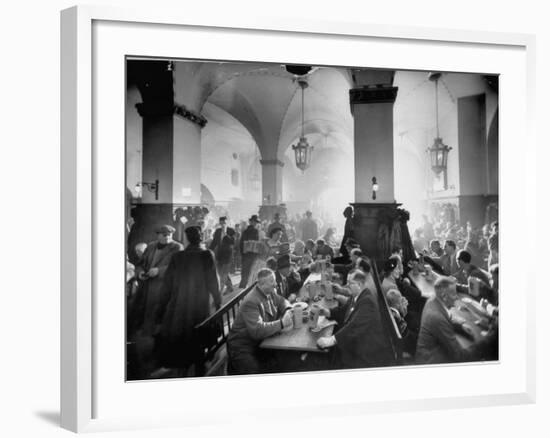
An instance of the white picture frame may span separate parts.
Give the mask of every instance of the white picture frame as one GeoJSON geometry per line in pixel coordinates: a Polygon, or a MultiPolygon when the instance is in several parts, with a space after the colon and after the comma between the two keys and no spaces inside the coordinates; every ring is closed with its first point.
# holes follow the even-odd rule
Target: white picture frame
{"type": "MultiPolygon", "coordinates": [[[[535,401],[535,341],[534,276],[526,261],[512,261],[511,253],[532,253],[532,243],[505,237],[506,232],[535,217],[536,190],[534,166],[535,146],[532,125],[534,106],[534,36],[476,31],[469,32],[438,29],[254,17],[230,18],[190,11],[141,11],[103,7],[79,6],[62,11],[61,50],[62,117],[61,274],[61,427],[78,432],[133,428],[198,425],[210,420],[214,409],[218,424],[252,417],[261,422],[275,408],[283,415],[297,409],[306,416],[359,415],[365,413],[529,403],[535,401]],[[321,43],[372,48],[371,66],[433,70],[436,60],[441,70],[474,71],[501,74],[500,113],[501,125],[501,227],[503,238],[501,249],[502,300],[501,347],[502,357],[498,364],[425,367],[276,376],[219,378],[127,383],[120,381],[121,369],[107,359],[124,357],[121,335],[124,323],[122,298],[109,308],[110,296],[118,290],[118,265],[108,268],[110,243],[118,250],[123,239],[123,189],[112,189],[123,173],[124,142],[119,143],[125,106],[114,106],[110,116],[101,110],[107,104],[104,95],[120,100],[120,91],[111,93],[125,79],[120,76],[124,62],[121,54],[196,58],[253,60],[259,56],[267,62],[281,59],[281,53],[259,51],[259,42],[243,48],[238,42],[259,39],[281,47],[299,40],[311,50],[305,55],[289,46],[285,61],[295,62],[331,60],[338,65],[350,55],[335,50],[330,54],[323,53],[321,43]],[[248,397],[259,387],[289,389],[299,380],[312,388],[312,398],[288,404],[278,395],[270,403],[259,405],[248,397]],[[144,406],[141,412],[130,401],[143,393],[143,400],[165,398],[168,402],[180,390],[197,395],[192,406],[144,406]],[[234,393],[239,388],[241,402],[224,410],[200,396],[215,391],[234,393]],[[389,374],[412,384],[398,394],[382,392],[389,374]],[[515,161],[514,178],[504,179],[514,162],[507,149],[521,141],[526,154],[515,161]],[[234,42],[231,55],[207,43],[222,36],[234,42]],[[173,40],[180,31],[194,43],[176,50],[173,40]],[[507,306],[506,290],[515,293],[513,325],[507,306]],[[469,384],[448,382],[451,373],[460,379],[477,374],[469,384]],[[104,144],[113,137],[112,156],[106,161],[104,144]],[[360,377],[359,392],[343,391],[360,377]],[[413,382],[430,381],[432,388],[418,388],[413,382]],[[525,274],[522,282],[512,277],[520,268],[525,274]],[[417,50],[434,58],[411,56],[417,50]],[[147,32],[147,41],[139,40],[142,32],[147,32]],[[362,384],[373,391],[360,391],[362,384]],[[387,52],[394,52],[393,64],[387,52]],[[110,231],[108,223],[117,224],[110,231]],[[486,59],[492,53],[492,63],[486,59]],[[120,352],[115,351],[120,340],[120,352]]],[[[366,65],[363,54],[358,54],[356,65],[366,65]]]]}

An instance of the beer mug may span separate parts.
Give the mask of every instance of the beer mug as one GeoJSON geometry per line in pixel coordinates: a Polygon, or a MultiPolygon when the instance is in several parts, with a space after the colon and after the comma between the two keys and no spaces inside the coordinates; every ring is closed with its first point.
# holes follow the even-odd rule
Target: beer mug
{"type": "Polygon", "coordinates": [[[315,304],[313,304],[310,309],[309,312],[308,327],[312,329],[317,327],[318,322],[321,310],[319,305],[315,304]]]}
{"type": "Polygon", "coordinates": [[[470,295],[474,297],[479,297],[480,293],[480,281],[478,278],[474,277],[468,277],[468,286],[470,295]]]}
{"type": "Polygon", "coordinates": [[[294,328],[301,328],[303,325],[303,309],[301,305],[295,305],[292,309],[293,322],[294,328]]]}
{"type": "Polygon", "coordinates": [[[328,301],[332,301],[334,297],[331,281],[328,281],[324,283],[323,284],[322,286],[325,292],[324,295],[326,300],[328,301]]]}
{"type": "Polygon", "coordinates": [[[316,291],[314,285],[311,283],[307,283],[306,285],[306,289],[309,297],[311,301],[315,298],[316,294],[316,291]]]}

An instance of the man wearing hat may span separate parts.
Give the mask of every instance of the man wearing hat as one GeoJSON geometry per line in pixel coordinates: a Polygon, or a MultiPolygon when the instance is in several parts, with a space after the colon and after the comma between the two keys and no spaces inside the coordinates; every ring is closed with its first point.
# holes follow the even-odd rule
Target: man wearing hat
{"type": "Polygon", "coordinates": [[[276,273],[277,290],[278,294],[288,299],[292,302],[296,299],[296,295],[299,291],[302,284],[300,276],[291,266],[290,255],[286,254],[281,256],[277,260],[277,268],[276,273]]]}
{"type": "Polygon", "coordinates": [[[157,240],[148,244],[139,263],[136,267],[135,275],[139,282],[139,285],[134,306],[134,310],[131,315],[131,326],[135,329],[141,332],[141,335],[146,337],[152,335],[154,331],[154,316],[161,300],[162,286],[167,267],[173,255],[184,248],[180,243],[173,240],[173,236],[175,229],[170,225],[163,225],[157,228],[157,240]]]}
{"type": "Polygon", "coordinates": [[[229,273],[232,261],[233,246],[235,245],[235,230],[232,228],[227,226],[227,217],[222,215],[219,219],[219,227],[215,230],[212,241],[209,246],[209,249],[214,252],[216,259],[217,270],[219,277],[220,286],[223,292],[224,285],[227,288],[227,293],[231,293],[233,290],[233,285],[229,273]]]}
{"type": "Polygon", "coordinates": [[[249,225],[243,232],[239,244],[242,262],[241,278],[239,287],[244,288],[247,286],[248,280],[253,263],[260,256],[253,248],[253,242],[259,242],[259,229],[261,221],[259,220],[258,215],[252,215],[249,219],[249,225]]]}

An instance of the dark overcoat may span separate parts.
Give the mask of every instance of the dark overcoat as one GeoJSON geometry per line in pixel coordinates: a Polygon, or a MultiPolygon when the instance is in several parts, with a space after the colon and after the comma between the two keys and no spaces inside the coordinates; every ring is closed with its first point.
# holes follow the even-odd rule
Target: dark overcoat
{"type": "Polygon", "coordinates": [[[212,252],[197,245],[189,245],[186,249],[173,257],[166,271],[163,288],[163,302],[159,309],[157,320],[160,324],[160,329],[157,339],[160,352],[160,360],[163,365],[169,367],[184,367],[196,360],[198,341],[194,335],[194,327],[206,319],[210,312],[210,296],[212,296],[217,310],[221,304],[221,298],[216,271],[214,256],[212,252]]]}

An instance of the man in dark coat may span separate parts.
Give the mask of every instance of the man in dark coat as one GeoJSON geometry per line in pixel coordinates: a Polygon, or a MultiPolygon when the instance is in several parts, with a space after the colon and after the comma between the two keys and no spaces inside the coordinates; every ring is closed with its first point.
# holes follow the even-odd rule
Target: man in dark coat
{"type": "Polygon", "coordinates": [[[158,308],[162,300],[162,286],[168,266],[174,254],[182,250],[183,246],[179,243],[172,240],[175,229],[169,225],[163,225],[157,229],[157,240],[147,245],[147,247],[135,269],[135,275],[139,282],[139,284],[133,306],[130,315],[130,320],[131,333],[135,330],[140,332],[140,336],[152,336],[155,328],[155,323],[154,318],[158,308]]]}
{"type": "Polygon", "coordinates": [[[197,339],[194,338],[194,327],[208,317],[210,312],[210,295],[213,299],[217,310],[221,304],[221,299],[216,272],[214,256],[210,250],[201,247],[202,234],[199,227],[187,227],[185,233],[189,244],[184,251],[177,253],[172,259],[166,272],[163,287],[163,301],[158,311],[156,319],[160,324],[157,340],[160,362],[163,367],[170,368],[184,369],[196,361],[199,352],[197,339]]]}
{"type": "Polygon", "coordinates": [[[233,258],[233,248],[235,244],[235,230],[232,228],[227,226],[227,218],[223,216],[219,218],[219,227],[215,230],[212,241],[209,246],[209,249],[215,253],[217,269],[222,295],[225,286],[227,289],[227,293],[231,293],[233,290],[233,285],[229,274],[233,258]]]}
{"type": "Polygon", "coordinates": [[[239,286],[241,288],[245,288],[247,284],[251,268],[259,253],[252,252],[245,248],[245,242],[259,241],[259,226],[261,222],[257,215],[252,215],[249,220],[249,225],[243,232],[239,243],[242,263],[241,280],[239,286]]]}
{"type": "Polygon", "coordinates": [[[310,239],[315,241],[318,237],[318,226],[316,221],[312,219],[312,212],[307,210],[306,214],[306,218],[303,219],[300,224],[301,232],[301,240],[306,241],[310,239]]]}
{"type": "Polygon", "coordinates": [[[334,364],[336,368],[361,368],[387,366],[393,364],[393,358],[389,339],[384,330],[376,297],[374,293],[367,288],[371,274],[360,270],[354,270],[348,278],[348,288],[352,296],[344,306],[331,310],[323,309],[324,314],[330,316],[338,322],[338,329],[333,336],[319,338],[317,343],[320,348],[327,348],[334,347],[334,364]]]}

